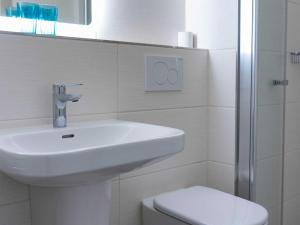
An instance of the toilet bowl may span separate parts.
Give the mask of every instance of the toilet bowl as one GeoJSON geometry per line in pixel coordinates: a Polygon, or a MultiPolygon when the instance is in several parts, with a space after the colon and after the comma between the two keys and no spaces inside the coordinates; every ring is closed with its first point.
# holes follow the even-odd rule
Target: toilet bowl
{"type": "Polygon", "coordinates": [[[261,206],[255,203],[243,199],[211,188],[198,186],[162,194],[154,197],[148,198],[143,201],[143,225],[268,225],[268,212],[261,206]]]}

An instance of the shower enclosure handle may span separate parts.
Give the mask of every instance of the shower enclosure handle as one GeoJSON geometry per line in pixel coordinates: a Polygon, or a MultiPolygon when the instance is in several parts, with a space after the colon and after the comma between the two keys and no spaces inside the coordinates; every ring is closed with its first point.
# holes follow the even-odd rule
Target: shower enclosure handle
{"type": "Polygon", "coordinates": [[[287,86],[289,82],[288,80],[273,80],[273,85],[276,86],[287,86]]]}

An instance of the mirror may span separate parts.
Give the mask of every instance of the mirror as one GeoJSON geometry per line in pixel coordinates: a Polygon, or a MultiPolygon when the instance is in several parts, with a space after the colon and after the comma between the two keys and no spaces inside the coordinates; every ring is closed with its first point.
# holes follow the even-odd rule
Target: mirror
{"type": "MultiPolygon", "coordinates": [[[[29,10],[28,6],[35,5],[39,8],[46,6],[53,6],[57,8],[57,21],[60,22],[65,23],[78,24],[87,25],[91,23],[91,0],[0,0],[1,16],[17,17],[17,15],[21,17],[22,11],[27,15],[24,16],[33,16],[28,14],[28,9],[29,10]],[[27,3],[34,3],[29,5],[30,4],[24,5],[27,3]]],[[[42,13],[37,13],[40,19],[43,15],[39,16],[42,13]]]]}
{"type": "MultiPolygon", "coordinates": [[[[204,43],[196,38],[205,33],[198,23],[207,21],[208,10],[203,11],[203,5],[202,1],[196,0],[0,0],[1,5],[0,30],[4,31],[34,34],[55,34],[51,36],[59,36],[77,38],[105,40],[108,41],[138,43],[158,45],[188,47],[189,48],[197,47],[197,43],[204,43]],[[37,26],[36,31],[30,32],[32,29],[31,21],[22,21],[18,18],[6,17],[8,7],[15,7],[18,2],[27,2],[32,3],[54,5],[58,8],[58,16],[54,32],[42,32],[37,26]],[[181,40],[184,45],[179,45],[181,40]]],[[[45,28],[50,30],[52,25],[48,23],[45,28]]],[[[202,0],[207,4],[211,1],[209,0],[202,0]]]]}

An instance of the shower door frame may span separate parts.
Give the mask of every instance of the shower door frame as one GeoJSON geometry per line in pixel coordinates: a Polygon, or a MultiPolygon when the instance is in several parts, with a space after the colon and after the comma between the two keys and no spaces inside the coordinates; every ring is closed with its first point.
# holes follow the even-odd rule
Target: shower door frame
{"type": "Polygon", "coordinates": [[[256,85],[257,75],[257,42],[257,14],[256,16],[258,0],[239,0],[238,3],[238,39],[237,62],[237,92],[236,99],[237,103],[236,116],[236,152],[235,187],[235,194],[240,197],[250,200],[253,200],[255,193],[255,171],[256,167],[255,162],[255,144],[256,112],[257,108],[256,105],[257,89],[256,85]]]}

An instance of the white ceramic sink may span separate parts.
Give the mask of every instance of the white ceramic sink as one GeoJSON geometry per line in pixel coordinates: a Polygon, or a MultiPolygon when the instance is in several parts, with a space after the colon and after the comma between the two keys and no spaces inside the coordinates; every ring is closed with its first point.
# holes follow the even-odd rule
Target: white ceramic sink
{"type": "Polygon", "coordinates": [[[184,146],[184,132],[180,130],[161,126],[115,120],[72,124],[67,128],[54,129],[48,126],[6,130],[0,131],[0,170],[15,179],[31,185],[31,211],[32,225],[109,225],[109,221],[111,197],[111,185],[113,177],[125,172],[156,162],[182,151],[184,146]]]}
{"type": "Polygon", "coordinates": [[[141,166],[150,161],[172,155],[182,150],[184,142],[184,132],[176,129],[139,123],[121,121],[117,120],[110,120],[99,122],[73,124],[67,128],[59,129],[55,129],[47,127],[42,127],[28,128],[16,130],[4,131],[0,132],[0,170],[18,180],[32,185],[53,186],[63,186],[91,182],[95,179],[105,178],[109,176],[115,176],[121,173],[126,172],[141,166]]]}

